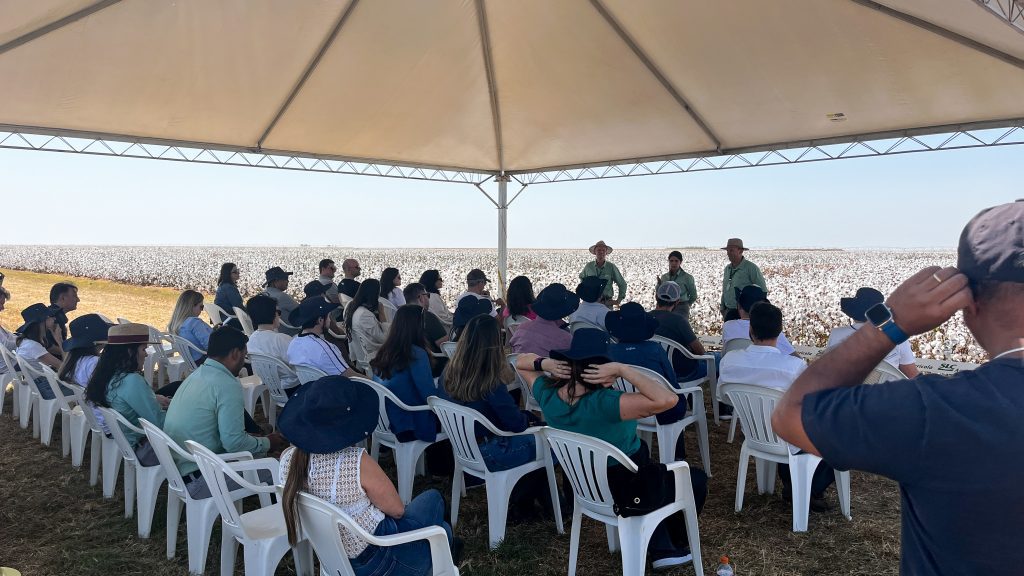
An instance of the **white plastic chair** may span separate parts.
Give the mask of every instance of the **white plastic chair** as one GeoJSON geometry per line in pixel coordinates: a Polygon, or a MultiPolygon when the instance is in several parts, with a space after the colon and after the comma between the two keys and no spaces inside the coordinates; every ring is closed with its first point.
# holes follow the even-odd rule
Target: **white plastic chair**
{"type": "Polygon", "coordinates": [[[117,323],[120,324],[128,324],[132,323],[131,321],[125,318],[121,317],[117,317],[117,323]]]}
{"type": "Polygon", "coordinates": [[[529,385],[516,367],[517,360],[519,355],[518,353],[512,353],[506,355],[507,360],[511,366],[516,379],[514,385],[509,385],[509,390],[520,389],[523,396],[525,409],[533,411],[540,411],[540,407],[533,395],[529,385]]]}
{"type": "Polygon", "coordinates": [[[161,465],[141,466],[138,462],[133,448],[125,436],[121,427],[145,436],[144,430],[131,424],[125,417],[115,410],[109,408],[99,407],[122,458],[124,467],[125,517],[129,519],[132,515],[132,507],[137,497],[138,513],[137,521],[139,538],[149,538],[159,488],[167,477],[161,465]]]}
{"type": "Polygon", "coordinates": [[[238,307],[233,307],[233,309],[235,316],[239,321],[246,336],[251,336],[255,330],[251,319],[247,312],[243,309],[238,307]]]}
{"type": "Polygon", "coordinates": [[[92,406],[85,401],[85,388],[70,384],[77,406],[71,411],[70,420],[71,452],[72,465],[76,470],[80,468],[84,460],[85,444],[91,435],[90,450],[90,486],[95,486],[98,481],[103,445],[105,438],[102,427],[96,418],[92,406]]]}
{"type": "Polygon", "coordinates": [[[366,354],[365,349],[360,339],[354,330],[348,337],[348,346],[351,359],[355,365],[355,369],[368,376],[372,376],[372,370],[369,365],[369,360],[366,354]]]}
{"type": "Polygon", "coordinates": [[[185,360],[174,355],[173,342],[170,337],[152,326],[148,326],[150,341],[160,343],[151,345],[147,349],[147,355],[144,365],[144,377],[154,388],[158,388],[164,383],[182,380],[185,369],[185,360]],[[161,377],[166,376],[166,381],[161,377]]]}
{"type": "MultiPolygon", "coordinates": [[[[191,451],[211,493],[211,497],[220,513],[222,523],[221,576],[233,575],[238,544],[243,544],[244,570],[245,576],[273,576],[279,563],[290,549],[281,503],[264,506],[258,509],[243,513],[235,502],[242,496],[236,491],[232,492],[227,485],[229,480],[254,493],[275,494],[279,478],[279,468],[277,460],[270,458],[228,463],[207,448],[190,440],[185,442],[186,447],[191,451]],[[239,472],[244,470],[267,470],[273,475],[273,484],[269,486],[252,482],[242,477],[239,472]]],[[[296,555],[296,572],[301,575],[307,573],[301,563],[300,556],[296,555]]]]}
{"type": "Polygon", "coordinates": [[[397,312],[397,307],[389,300],[383,297],[378,297],[378,305],[385,313],[383,322],[388,323],[392,323],[397,312]]]}
{"type": "Polygon", "coordinates": [[[106,323],[110,325],[115,324],[110,318],[100,313],[96,313],[99,318],[106,323]]]}
{"type": "Polygon", "coordinates": [[[289,374],[298,378],[295,370],[286,363],[275,357],[250,352],[249,359],[254,371],[266,387],[269,394],[269,401],[264,404],[264,408],[272,428],[276,429],[277,413],[279,409],[283,409],[288,400],[286,389],[282,386],[281,374],[289,374]]]}
{"type": "Polygon", "coordinates": [[[433,576],[458,576],[459,572],[454,564],[445,530],[439,526],[433,526],[388,536],[376,536],[366,531],[335,505],[306,492],[300,492],[297,497],[297,508],[300,536],[310,544],[320,563],[322,575],[355,576],[340,536],[339,526],[372,545],[384,547],[395,546],[425,539],[429,546],[433,576]]]}
{"type": "Polygon", "coordinates": [[[884,360],[875,367],[864,381],[864,384],[879,384],[894,381],[903,380],[907,379],[906,375],[901,371],[884,360]]]}
{"type": "Polygon", "coordinates": [[[5,389],[7,383],[13,383],[12,408],[12,417],[20,419],[21,428],[27,428],[28,420],[31,410],[31,392],[21,373],[15,369],[18,365],[15,353],[0,345],[0,360],[9,368],[4,375],[1,391],[5,389]]]}
{"type": "Polygon", "coordinates": [[[241,376],[237,378],[243,390],[244,404],[245,409],[251,417],[255,417],[255,407],[257,399],[261,400],[265,414],[268,410],[267,405],[269,402],[266,398],[267,387],[258,375],[250,375],[248,376],[241,376]]]}
{"type": "MultiPolygon", "coordinates": [[[[777,463],[789,464],[792,487],[793,532],[807,532],[812,477],[821,458],[809,453],[793,454],[788,443],[777,436],[772,427],[771,416],[776,404],[783,397],[783,390],[750,384],[723,383],[723,393],[730,398],[741,423],[744,439],[741,449],[736,491],[735,510],[741,512],[749,459],[754,457],[759,494],[774,492],[777,463]]],[[[850,472],[835,470],[835,478],[842,514],[850,520],[850,472]]]]}
{"type": "Polygon", "coordinates": [[[186,369],[189,373],[194,372],[197,368],[197,364],[191,353],[194,351],[202,355],[206,355],[206,351],[201,349],[186,339],[177,335],[172,334],[168,336],[172,343],[174,351],[182,361],[186,369]]]}
{"type": "Polygon", "coordinates": [[[445,433],[439,431],[434,442],[415,440],[400,443],[392,431],[386,408],[386,402],[390,401],[401,410],[408,412],[432,412],[429,405],[411,407],[404,403],[392,392],[383,385],[365,378],[353,377],[352,381],[358,381],[368,385],[378,394],[378,423],[372,438],[370,453],[373,460],[378,460],[381,444],[393,450],[398,478],[398,491],[402,502],[406,504],[411,501],[415,474],[423,470],[421,459],[426,448],[434,443],[449,439],[445,433]]]}
{"type": "Polygon", "coordinates": [[[204,303],[203,307],[207,314],[213,325],[224,324],[233,317],[215,303],[204,303]]]}
{"type": "Polygon", "coordinates": [[[62,395],[61,389],[50,383],[51,388],[55,397],[51,399],[43,398],[38,387],[37,378],[44,378],[49,384],[49,379],[41,368],[46,366],[40,365],[40,369],[35,368],[31,362],[19,356],[17,360],[21,367],[24,377],[28,383],[32,398],[31,403],[33,426],[33,438],[39,438],[42,444],[49,446],[51,441],[54,423],[60,411],[60,405],[56,396],[62,395]]]}
{"type": "Polygon", "coordinates": [[[442,342],[440,346],[443,353],[450,359],[453,357],[459,343],[451,341],[445,341],[447,342],[442,342]]]}
{"type": "Polygon", "coordinates": [[[309,382],[315,381],[327,376],[327,373],[315,367],[304,365],[295,365],[295,371],[301,384],[305,384],[309,382]]]}
{"type": "Polygon", "coordinates": [[[581,329],[592,329],[607,333],[607,330],[598,325],[586,320],[580,319],[570,321],[569,327],[570,333],[574,334],[581,329]]]}
{"type": "Polygon", "coordinates": [[[558,533],[564,533],[553,463],[540,432],[544,427],[531,427],[520,433],[511,433],[500,430],[478,411],[435,397],[428,397],[427,402],[437,416],[451,443],[455,458],[451,502],[451,522],[453,529],[457,524],[460,500],[465,487],[463,472],[483,479],[486,485],[489,537],[490,548],[495,550],[504,538],[509,501],[514,487],[521,478],[529,473],[542,468],[546,469],[551,499],[558,533]],[[536,456],[533,461],[505,471],[489,471],[484,461],[476,435],[477,423],[495,437],[532,436],[536,444],[536,456]]]}
{"type": "Polygon", "coordinates": [[[689,468],[685,461],[674,462],[665,466],[675,475],[675,501],[645,515],[624,518],[616,515],[607,474],[609,457],[616,460],[629,471],[635,472],[639,469],[624,453],[604,441],[588,436],[548,427],[541,432],[550,445],[572,486],[574,493],[574,507],[570,541],[569,576],[575,576],[580,538],[582,515],[605,523],[610,551],[621,550],[622,560],[622,575],[627,576],[642,576],[645,572],[647,545],[655,529],[665,518],[677,512],[683,512],[696,576],[703,576],[703,571],[695,501],[692,491],[689,468]]]}
{"type": "MultiPolygon", "coordinates": [[[[67,457],[71,451],[72,436],[71,425],[71,416],[75,402],[75,397],[72,389],[72,395],[68,396],[64,395],[62,391],[62,387],[71,390],[71,386],[59,380],[56,373],[49,366],[41,365],[41,369],[49,384],[52,390],[56,392],[55,397],[61,418],[61,440],[62,456],[67,457]]],[[[52,437],[52,426],[42,432],[51,432],[51,437],[44,440],[47,445],[52,437]]]]}
{"type": "MultiPolygon", "coordinates": [[[[140,418],[140,422],[167,478],[167,512],[166,521],[167,543],[166,554],[168,559],[173,559],[175,555],[178,529],[182,504],[185,504],[189,573],[194,574],[202,574],[205,567],[208,548],[213,526],[219,514],[215,502],[210,498],[195,500],[189,493],[175,463],[175,457],[182,461],[195,462],[194,456],[179,445],[159,428],[152,423],[140,418]]],[[[247,452],[219,454],[223,461],[252,461],[252,455],[247,452]]],[[[239,496],[252,496],[252,492],[239,487],[237,491],[239,496]]]]}
{"type": "Polygon", "coordinates": [[[722,349],[722,358],[728,353],[735,350],[742,350],[747,348],[752,345],[752,341],[750,339],[742,338],[734,338],[725,343],[722,349]]]}
{"type": "MultiPolygon", "coordinates": [[[[659,373],[640,366],[630,366],[634,369],[656,381],[680,396],[679,403],[686,403],[692,401],[693,410],[688,410],[688,415],[676,422],[669,424],[658,423],[656,415],[637,420],[638,430],[642,432],[653,433],[657,436],[660,463],[668,464],[675,461],[675,451],[681,435],[690,424],[697,424],[697,439],[705,474],[711,478],[708,431],[703,401],[703,391],[699,386],[684,388],[672,384],[659,373]]],[[[629,393],[637,391],[633,384],[621,378],[617,378],[613,388],[629,393]]]]}
{"type": "Polygon", "coordinates": [[[668,338],[655,335],[650,340],[659,343],[668,355],[669,362],[673,363],[674,354],[676,350],[688,359],[706,363],[707,373],[704,377],[685,382],[678,383],[681,388],[688,388],[701,385],[707,381],[711,395],[713,415],[716,424],[720,423],[717,369],[714,356],[710,354],[697,356],[684,346],[668,338]]]}

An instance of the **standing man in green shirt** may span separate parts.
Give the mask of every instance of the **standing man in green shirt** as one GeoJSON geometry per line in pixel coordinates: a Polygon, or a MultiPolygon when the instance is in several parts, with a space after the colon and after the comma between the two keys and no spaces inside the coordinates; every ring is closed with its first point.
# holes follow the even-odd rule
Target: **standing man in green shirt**
{"type": "MultiPolygon", "coordinates": [[[[247,338],[242,332],[230,327],[222,327],[212,332],[209,341],[207,359],[179,387],[166,413],[163,429],[179,446],[191,439],[216,453],[251,452],[255,457],[278,451],[285,447],[286,443],[281,435],[275,432],[266,437],[258,437],[248,434],[245,429],[243,392],[237,377],[245,362],[247,338]]],[[[210,497],[209,488],[194,462],[176,458],[177,467],[185,482],[185,486],[194,499],[210,497]]],[[[261,472],[261,480],[265,480],[261,472]]]]}
{"type": "Polygon", "coordinates": [[[730,263],[725,267],[723,277],[723,288],[720,309],[724,319],[728,316],[730,311],[737,311],[736,293],[748,285],[757,285],[767,293],[768,291],[764,277],[758,267],[744,257],[745,248],[741,239],[737,238],[730,238],[723,250],[726,250],[730,263]]]}
{"type": "Polygon", "coordinates": [[[587,277],[597,277],[607,281],[603,294],[610,308],[617,305],[624,299],[627,287],[627,283],[617,268],[613,263],[606,261],[606,257],[614,250],[602,240],[589,248],[590,253],[596,256],[595,261],[588,262],[579,276],[580,281],[587,277]],[[613,284],[618,287],[618,298],[612,299],[614,291],[613,284]]]}
{"type": "Polygon", "coordinates": [[[669,271],[659,277],[655,288],[662,283],[671,281],[677,284],[680,289],[681,295],[677,305],[673,311],[687,319],[689,318],[690,309],[697,299],[697,292],[693,276],[682,269],[681,266],[682,255],[680,251],[674,250],[668,256],[669,271]]]}

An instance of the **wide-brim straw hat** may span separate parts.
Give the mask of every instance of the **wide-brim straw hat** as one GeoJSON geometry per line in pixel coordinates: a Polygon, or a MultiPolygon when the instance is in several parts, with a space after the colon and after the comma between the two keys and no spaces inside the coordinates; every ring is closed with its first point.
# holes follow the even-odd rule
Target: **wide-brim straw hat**
{"type": "Polygon", "coordinates": [[[295,446],[308,453],[325,454],[336,452],[353,445],[369,437],[377,427],[379,402],[377,393],[365,383],[354,381],[342,376],[332,375],[301,385],[290,398],[278,418],[277,424],[282,434],[295,446]]]}
{"type": "Polygon", "coordinates": [[[605,243],[602,239],[589,248],[589,252],[592,254],[596,254],[596,248],[603,247],[607,249],[607,254],[611,254],[613,252],[613,248],[605,243]]]}
{"type": "Polygon", "coordinates": [[[156,345],[160,343],[150,339],[149,327],[145,324],[133,323],[113,325],[109,327],[105,341],[98,341],[93,344],[104,344],[108,346],[115,345],[138,345],[147,344],[156,345]]]}
{"type": "Polygon", "coordinates": [[[747,250],[744,245],[743,240],[739,238],[730,238],[727,242],[726,246],[720,249],[725,250],[731,247],[736,247],[743,251],[747,250]]]}

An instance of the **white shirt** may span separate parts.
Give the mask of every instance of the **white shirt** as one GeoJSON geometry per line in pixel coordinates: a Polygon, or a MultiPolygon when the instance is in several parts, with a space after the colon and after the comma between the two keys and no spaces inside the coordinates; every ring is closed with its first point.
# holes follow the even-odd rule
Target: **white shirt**
{"type": "MultiPolygon", "coordinates": [[[[458,302],[464,298],[468,296],[474,296],[482,300],[486,300],[491,302],[490,297],[472,292],[467,290],[461,293],[456,299],[456,309],[458,306],[458,302]]],[[[493,318],[497,316],[497,311],[493,305],[493,301],[490,314],[493,318]]]]}
{"type": "Polygon", "coordinates": [[[719,369],[719,380],[723,382],[759,385],[774,388],[785,391],[806,368],[807,364],[804,360],[784,354],[776,347],[752,345],[745,349],[733,351],[723,357],[719,369]]]}
{"type": "MultiPolygon", "coordinates": [[[[737,319],[726,322],[723,326],[722,345],[733,339],[751,339],[750,334],[750,323],[749,319],[737,319]]],[[[796,351],[783,332],[779,334],[776,347],[785,355],[793,354],[796,351]]]]}
{"type": "MultiPolygon", "coordinates": [[[[271,330],[257,329],[249,338],[247,348],[250,353],[260,354],[276,358],[288,364],[288,351],[293,338],[285,334],[271,330]]],[[[290,388],[301,384],[293,373],[282,368],[278,367],[278,376],[283,388],[290,388]]]]}
{"type": "Polygon", "coordinates": [[[362,347],[363,356],[367,362],[373,359],[386,338],[389,325],[382,324],[374,313],[370,312],[367,308],[361,306],[353,312],[352,329],[353,335],[358,346],[362,347]]]}
{"type": "MultiPolygon", "coordinates": [[[[916,360],[908,340],[896,346],[883,360],[899,370],[899,366],[904,365],[915,364],[916,360]]],[[[860,329],[866,325],[866,323],[855,323],[851,325],[838,327],[832,330],[827,343],[826,348],[832,348],[852,335],[855,331],[860,329]]]]}
{"type": "Polygon", "coordinates": [[[293,366],[300,365],[314,367],[330,375],[339,375],[345,372],[348,368],[339,349],[334,345],[328,342],[320,336],[315,334],[305,334],[293,338],[287,349],[287,363],[293,366]]]}
{"type": "MultiPolygon", "coordinates": [[[[16,335],[8,331],[0,325],[0,346],[2,346],[13,353],[17,347],[16,340],[16,335]]],[[[4,374],[8,369],[5,362],[0,357],[0,374],[4,374]]]]}
{"type": "Polygon", "coordinates": [[[453,322],[453,314],[447,307],[441,297],[438,293],[430,293],[429,307],[428,310],[434,313],[449,330],[453,322]]]}
{"type": "Polygon", "coordinates": [[[397,308],[401,306],[407,304],[402,289],[396,286],[392,290],[387,296],[387,300],[393,304],[397,308]]]}
{"type": "Polygon", "coordinates": [[[37,369],[41,369],[41,362],[38,360],[49,352],[39,343],[26,337],[17,348],[16,355],[30,362],[33,368],[37,369]]]}
{"type": "Polygon", "coordinates": [[[86,387],[90,378],[94,372],[100,356],[89,356],[81,357],[76,364],[73,376],[74,383],[82,387],[86,387]]]}
{"type": "Polygon", "coordinates": [[[603,304],[580,301],[578,309],[569,316],[569,321],[582,320],[598,326],[603,329],[606,329],[605,320],[606,316],[609,311],[608,307],[603,304]]]}

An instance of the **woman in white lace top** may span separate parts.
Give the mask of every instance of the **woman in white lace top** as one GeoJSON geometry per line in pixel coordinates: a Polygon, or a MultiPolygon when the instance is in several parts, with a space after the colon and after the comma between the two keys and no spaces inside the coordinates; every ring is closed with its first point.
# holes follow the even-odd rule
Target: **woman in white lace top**
{"type": "MultiPolygon", "coordinates": [[[[429,526],[442,526],[452,541],[451,528],[444,520],[445,503],[442,494],[432,489],[418,495],[407,505],[403,505],[395,487],[386,474],[364,449],[354,445],[371,435],[376,426],[378,407],[377,395],[368,385],[339,376],[329,376],[302,386],[289,400],[278,421],[279,428],[294,446],[282,454],[280,462],[284,490],[282,501],[290,542],[294,545],[297,539],[296,499],[299,491],[304,491],[335,504],[353,518],[360,527],[378,536],[402,533],[429,526]]],[[[344,549],[357,576],[370,575],[419,576],[431,573],[431,556],[426,540],[390,547],[372,546],[343,527],[339,528],[344,549]]]]}

